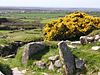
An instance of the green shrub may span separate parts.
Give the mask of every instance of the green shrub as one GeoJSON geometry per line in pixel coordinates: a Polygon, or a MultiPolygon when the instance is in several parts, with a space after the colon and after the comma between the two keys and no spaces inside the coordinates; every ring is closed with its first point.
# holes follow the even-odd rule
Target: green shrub
{"type": "Polygon", "coordinates": [[[80,36],[89,34],[92,30],[97,29],[99,29],[100,27],[100,18],[91,16],[85,13],[81,12],[75,12],[71,14],[62,18],[60,18],[51,22],[47,23],[44,28],[43,30],[44,36],[44,40],[61,40],[72,39],[79,38],[80,36]]]}

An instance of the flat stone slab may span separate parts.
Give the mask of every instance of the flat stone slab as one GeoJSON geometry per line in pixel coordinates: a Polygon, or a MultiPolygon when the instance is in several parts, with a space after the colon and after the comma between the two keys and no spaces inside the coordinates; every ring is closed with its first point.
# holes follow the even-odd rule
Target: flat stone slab
{"type": "Polygon", "coordinates": [[[64,65],[64,67],[66,75],[71,75],[75,74],[75,70],[76,72],[75,67],[75,61],[74,57],[72,53],[69,49],[66,43],[67,42],[62,41],[58,43],[59,54],[62,62],[64,65]]]}

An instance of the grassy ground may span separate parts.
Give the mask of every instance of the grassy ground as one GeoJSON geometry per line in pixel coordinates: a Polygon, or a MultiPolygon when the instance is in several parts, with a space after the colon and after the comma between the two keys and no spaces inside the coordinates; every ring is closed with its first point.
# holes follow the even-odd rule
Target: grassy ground
{"type": "Polygon", "coordinates": [[[96,30],[95,30],[90,33],[89,36],[94,36],[98,34],[100,34],[100,29],[96,30]]]}
{"type": "Polygon", "coordinates": [[[97,72],[100,71],[100,58],[99,60],[100,56],[100,49],[97,51],[95,51],[91,50],[91,47],[94,46],[100,46],[100,41],[99,43],[95,43],[89,44],[83,46],[79,46],[76,50],[73,51],[73,55],[74,54],[79,58],[81,58],[85,60],[86,61],[87,71],[87,75],[97,75],[97,72]]]}
{"type": "Polygon", "coordinates": [[[53,19],[54,17],[54,19],[60,17],[67,15],[67,13],[65,12],[57,12],[59,13],[54,12],[50,13],[51,12],[35,12],[31,13],[8,13],[3,15],[2,13],[0,17],[3,18],[4,17],[5,18],[6,17],[7,18],[21,20],[27,22],[34,22],[34,20],[38,20],[42,23],[46,23],[50,21],[49,20],[53,19]]]}
{"type": "Polygon", "coordinates": [[[24,46],[20,48],[19,49],[17,54],[15,58],[8,58],[8,60],[4,61],[6,60],[2,60],[5,58],[1,58],[0,61],[1,62],[8,65],[13,68],[14,67],[18,67],[20,69],[28,69],[27,73],[25,74],[28,75],[43,75],[43,73],[47,73],[51,75],[63,75],[59,73],[55,70],[56,71],[50,71],[46,68],[47,69],[43,69],[37,68],[37,67],[32,65],[34,61],[35,62],[41,60],[47,62],[48,62],[48,57],[60,54],[58,53],[57,44],[59,42],[55,42],[53,41],[51,42],[46,42],[46,45],[49,46],[49,47],[45,49],[45,50],[40,53],[38,53],[31,57],[28,63],[28,65],[22,65],[21,61],[22,55],[24,48],[24,46]],[[37,72],[34,74],[32,74],[32,72],[37,72]]]}
{"type": "MultiPolygon", "coordinates": [[[[33,56],[32,55],[32,60],[31,57],[28,63],[28,65],[22,65],[21,62],[22,55],[24,48],[24,46],[23,46],[19,48],[17,54],[15,58],[7,58],[7,59],[3,57],[0,57],[0,62],[2,66],[3,63],[4,67],[3,65],[4,72],[8,73],[10,75],[8,72],[9,68],[12,68],[17,67],[22,70],[23,69],[28,69],[27,73],[25,74],[28,75],[43,75],[44,72],[49,74],[50,75],[62,75],[62,73],[58,73],[57,70],[53,71],[49,71],[47,68],[42,70],[42,69],[37,68],[37,67],[32,65],[33,63],[33,62],[41,60],[47,62],[48,62],[48,57],[56,55],[59,55],[59,52],[57,46],[58,41],[49,41],[51,42],[46,42],[46,45],[49,46],[47,49],[40,53],[38,53],[33,56]],[[34,74],[32,74],[32,72],[37,72],[34,74]],[[6,69],[7,68],[7,71],[6,69]]],[[[73,54],[80,58],[84,59],[86,62],[87,73],[82,75],[96,75],[98,74],[96,73],[100,71],[100,50],[96,51],[92,51],[91,48],[91,47],[95,45],[99,45],[100,47],[100,43],[94,43],[90,44],[82,46],[82,45],[77,47],[79,48],[75,49],[70,49],[73,50],[73,54]]],[[[13,30],[15,31],[5,30],[0,30],[0,36],[4,36],[8,38],[0,38],[0,45],[3,45],[8,44],[15,41],[29,42],[32,41],[41,41],[43,40],[43,36],[42,31],[41,29],[35,29],[31,30],[19,31],[13,30]]],[[[17,13],[10,14],[6,14],[2,17],[13,18],[16,18],[26,22],[27,21],[32,22],[36,19],[39,19],[41,23],[46,23],[52,19],[55,19],[62,16],[66,15],[66,13],[62,13],[63,12],[59,13],[39,13],[35,14],[37,13],[21,14],[22,13],[16,14],[17,13]]],[[[100,33],[100,30],[95,30],[97,31],[94,31],[90,34],[88,35],[94,35],[100,33]]],[[[1,70],[1,65],[0,68],[1,70]]],[[[3,16],[0,16],[1,17],[3,16]]]]}
{"type": "Polygon", "coordinates": [[[32,41],[38,41],[42,40],[43,36],[42,34],[42,30],[40,29],[34,29],[32,30],[18,31],[6,31],[0,30],[0,36],[5,36],[6,38],[0,38],[0,44],[8,44],[15,41],[29,42],[32,41]],[[8,37],[6,37],[6,36],[7,36],[8,37]]]}
{"type": "MultiPolygon", "coordinates": [[[[27,66],[25,64],[24,67],[21,63],[21,59],[24,48],[24,46],[20,48],[19,49],[17,54],[15,58],[9,58],[9,59],[5,61],[1,58],[1,59],[0,61],[10,66],[11,67],[19,67],[19,69],[28,69],[26,75],[42,75],[44,73],[48,73],[50,75],[62,75],[62,73],[58,73],[57,70],[53,71],[49,71],[46,67],[46,69],[40,69],[35,66],[31,65],[33,64],[33,62],[41,60],[47,62],[48,62],[48,57],[56,55],[60,54],[59,53],[59,49],[58,51],[57,44],[59,42],[52,41],[50,42],[46,42],[46,45],[50,46],[45,50],[40,53],[38,53],[33,56],[32,55],[32,60],[30,57],[30,59],[27,66]],[[31,74],[33,73],[35,72],[35,74],[31,74]]],[[[87,70],[86,74],[82,74],[85,75],[96,75],[98,74],[96,73],[100,71],[100,59],[99,61],[100,57],[100,50],[96,51],[92,51],[91,48],[93,46],[98,46],[96,45],[100,46],[100,43],[91,43],[93,44],[88,44],[83,46],[83,45],[78,46],[77,49],[72,49],[74,55],[78,57],[79,58],[81,58],[85,60],[86,62],[86,72],[87,70]]]]}

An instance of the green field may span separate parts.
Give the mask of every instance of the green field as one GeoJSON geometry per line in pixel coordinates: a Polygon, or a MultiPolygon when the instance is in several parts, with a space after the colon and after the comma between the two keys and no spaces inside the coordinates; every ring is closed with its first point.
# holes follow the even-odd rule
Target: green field
{"type": "MultiPolygon", "coordinates": [[[[9,68],[13,68],[17,67],[21,70],[23,70],[27,69],[27,71],[25,75],[43,75],[43,73],[48,73],[50,75],[63,75],[63,73],[62,73],[57,72],[57,69],[53,70],[55,71],[51,71],[46,68],[47,69],[42,69],[38,68],[35,66],[33,66],[33,62],[39,61],[41,60],[47,62],[48,62],[48,59],[50,56],[59,55],[59,52],[57,44],[60,41],[44,41],[43,34],[43,28],[45,24],[51,21],[64,16],[69,14],[66,12],[33,12],[31,13],[11,13],[1,14],[0,18],[6,18],[12,22],[19,23],[21,22],[21,25],[11,25],[7,27],[20,28],[31,28],[33,25],[37,27],[36,28],[24,30],[16,29],[10,29],[6,30],[2,29],[0,31],[0,46],[10,45],[12,43],[18,41],[22,41],[20,42],[26,43],[24,45],[18,48],[18,51],[15,57],[16,58],[10,58],[0,57],[0,70],[4,70],[2,71],[5,72],[6,75],[10,75],[9,70],[9,68]],[[34,60],[30,59],[28,63],[28,65],[22,65],[21,61],[23,52],[24,50],[25,45],[30,42],[36,42],[38,41],[43,41],[48,47],[47,49],[40,53],[35,54],[35,55],[31,57],[35,59],[34,60]],[[25,25],[24,23],[28,23],[30,25],[25,25]],[[32,74],[32,72],[37,72],[34,74],[32,74]],[[43,24],[43,27],[41,27],[41,24],[43,24]]],[[[79,58],[81,58],[85,60],[86,62],[86,68],[87,72],[81,75],[97,75],[98,72],[100,72],[100,50],[96,51],[92,51],[91,48],[93,46],[100,46],[100,42],[96,42],[94,43],[89,44],[82,46],[84,45],[80,45],[75,49],[69,48],[72,52],[73,54],[79,58]]],[[[96,30],[95,30],[89,34],[89,36],[93,36],[97,34],[100,34],[100,29],[96,30]]],[[[6,25],[8,24],[4,25],[3,26],[8,26],[6,25]]],[[[0,26],[2,26],[2,22],[0,26]]],[[[98,14],[100,14],[99,12],[98,14]]],[[[96,15],[95,13],[94,15],[96,15]]]]}

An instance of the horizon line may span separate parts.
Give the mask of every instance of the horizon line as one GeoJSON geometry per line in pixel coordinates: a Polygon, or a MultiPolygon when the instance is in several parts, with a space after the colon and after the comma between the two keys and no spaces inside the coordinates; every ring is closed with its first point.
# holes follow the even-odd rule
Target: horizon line
{"type": "Polygon", "coordinates": [[[40,7],[34,6],[0,6],[1,7],[8,7],[17,8],[21,8],[19,7],[24,8],[86,8],[90,9],[88,8],[93,9],[93,8],[96,9],[100,9],[100,8],[94,7],[50,7],[38,6],[40,7]]]}

